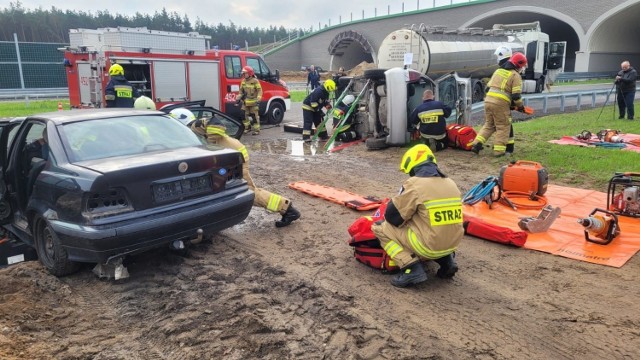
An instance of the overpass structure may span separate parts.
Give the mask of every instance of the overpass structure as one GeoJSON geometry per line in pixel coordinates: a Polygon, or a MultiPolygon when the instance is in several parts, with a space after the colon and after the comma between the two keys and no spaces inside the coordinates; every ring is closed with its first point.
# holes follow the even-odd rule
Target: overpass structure
{"type": "Polygon", "coordinates": [[[567,41],[565,72],[594,72],[619,70],[621,61],[629,60],[636,68],[640,68],[640,17],[640,0],[584,0],[579,2],[552,0],[477,0],[472,2],[456,4],[430,9],[419,10],[355,21],[332,26],[296,39],[264,54],[266,60],[275,68],[282,70],[300,70],[301,65],[315,64],[332,71],[341,66],[348,70],[363,62],[376,63],[379,46],[386,35],[393,31],[410,25],[443,26],[453,30],[458,29],[476,28],[491,29],[494,24],[522,23],[539,21],[543,32],[549,34],[551,42],[567,41]]]}

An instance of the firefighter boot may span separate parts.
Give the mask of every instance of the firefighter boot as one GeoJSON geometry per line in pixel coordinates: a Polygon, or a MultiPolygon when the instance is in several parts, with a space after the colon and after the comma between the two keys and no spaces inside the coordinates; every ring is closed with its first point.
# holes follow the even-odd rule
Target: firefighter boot
{"type": "Polygon", "coordinates": [[[455,252],[444,257],[435,260],[440,266],[439,270],[437,271],[436,276],[440,278],[450,278],[454,276],[458,270],[458,267],[455,261],[455,252]]]}
{"type": "Polygon", "coordinates": [[[294,221],[300,218],[301,215],[299,211],[293,207],[291,203],[290,204],[286,212],[282,215],[282,219],[275,222],[276,227],[284,227],[289,225],[294,221]]]}
{"type": "Polygon", "coordinates": [[[514,144],[507,144],[506,147],[506,154],[507,156],[511,156],[513,154],[514,150],[514,144]]]}
{"type": "Polygon", "coordinates": [[[483,144],[480,142],[478,142],[472,145],[471,151],[475,153],[475,154],[479,154],[480,152],[483,148],[483,144]]]}
{"type": "Polygon", "coordinates": [[[421,283],[427,280],[427,275],[423,267],[422,263],[418,261],[403,269],[401,273],[393,278],[392,277],[391,283],[393,286],[400,287],[405,287],[416,284],[421,283]]]}

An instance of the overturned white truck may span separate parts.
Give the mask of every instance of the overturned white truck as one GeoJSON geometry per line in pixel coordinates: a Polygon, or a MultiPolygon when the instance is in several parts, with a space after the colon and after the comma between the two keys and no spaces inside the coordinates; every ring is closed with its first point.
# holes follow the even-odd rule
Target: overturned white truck
{"type": "MultiPolygon", "coordinates": [[[[552,69],[563,70],[566,42],[550,43],[548,34],[541,32],[539,22],[522,24],[496,24],[492,30],[472,29],[449,31],[442,27],[413,26],[392,32],[383,40],[378,53],[378,69],[365,71],[364,78],[371,81],[366,114],[357,114],[355,130],[368,137],[366,144],[369,149],[378,149],[390,146],[402,146],[410,141],[407,120],[411,111],[421,103],[423,91],[428,88],[433,90],[437,99],[450,106],[454,111],[448,122],[468,124],[472,103],[483,101],[486,82],[498,67],[494,51],[502,45],[526,54],[528,66],[523,75],[523,93],[541,92],[544,88],[546,73],[552,69]]],[[[355,82],[356,88],[360,82],[355,82]]]]}

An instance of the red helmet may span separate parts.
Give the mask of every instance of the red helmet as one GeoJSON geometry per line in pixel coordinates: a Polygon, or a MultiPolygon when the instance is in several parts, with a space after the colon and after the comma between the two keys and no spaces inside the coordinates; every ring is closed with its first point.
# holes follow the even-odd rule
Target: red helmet
{"type": "Polygon", "coordinates": [[[519,52],[515,52],[508,61],[510,62],[518,69],[526,68],[528,64],[527,60],[525,55],[519,52]]]}
{"type": "Polygon", "coordinates": [[[255,73],[252,67],[248,66],[244,66],[242,70],[242,73],[246,73],[250,76],[254,76],[255,74],[255,73]]]}

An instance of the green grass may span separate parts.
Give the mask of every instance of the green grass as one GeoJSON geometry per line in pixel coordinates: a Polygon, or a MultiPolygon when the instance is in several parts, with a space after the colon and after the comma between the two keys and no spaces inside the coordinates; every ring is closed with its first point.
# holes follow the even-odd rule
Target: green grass
{"type": "Polygon", "coordinates": [[[615,79],[592,79],[590,80],[578,80],[562,82],[558,82],[556,81],[553,86],[578,85],[582,85],[601,84],[611,84],[613,87],[613,80],[615,79]]]}
{"type": "Polygon", "coordinates": [[[69,110],[69,103],[68,99],[61,99],[59,100],[41,100],[25,102],[26,101],[12,101],[0,102],[0,117],[14,117],[25,116],[33,114],[55,111],[58,111],[58,102],[61,102],[64,109],[69,110]]]}
{"type": "Polygon", "coordinates": [[[584,130],[588,130],[594,134],[603,129],[615,129],[625,133],[640,134],[640,121],[612,119],[613,106],[608,106],[603,109],[599,108],[575,113],[552,115],[533,119],[528,121],[514,123],[514,128],[516,143],[514,158],[539,162],[545,166],[549,172],[551,181],[556,181],[573,186],[597,189],[605,191],[609,180],[617,172],[640,172],[640,153],[629,151],[623,151],[619,149],[589,148],[574,146],[566,146],[548,143],[549,140],[559,139],[563,136],[574,136],[584,130]]]}
{"type": "Polygon", "coordinates": [[[295,90],[293,91],[289,91],[291,102],[302,102],[307,95],[307,92],[304,90],[295,90]]]}
{"type": "MultiPolygon", "coordinates": [[[[513,159],[536,161],[544,165],[550,175],[550,181],[577,187],[591,188],[605,191],[609,180],[616,172],[640,172],[640,153],[616,149],[594,148],[586,148],[575,146],[565,146],[548,143],[549,140],[560,139],[563,135],[572,136],[586,130],[596,133],[603,129],[617,129],[624,133],[640,134],[640,121],[618,120],[613,118],[613,108],[611,104],[603,108],[599,108],[572,113],[551,115],[514,123],[514,129],[516,141],[516,150],[513,159]]],[[[13,117],[57,110],[58,99],[57,100],[31,101],[27,105],[24,101],[14,102],[0,102],[0,117],[13,117]]],[[[505,164],[505,158],[491,158],[490,149],[486,149],[481,156],[484,168],[476,171],[486,171],[487,175],[497,175],[496,169],[505,164]]],[[[292,101],[301,101],[306,95],[305,91],[291,91],[292,101]]],[[[62,98],[62,104],[65,109],[69,109],[68,100],[62,98]]],[[[492,144],[493,136],[487,143],[492,144]]],[[[481,126],[475,128],[478,132],[481,126]]]]}

